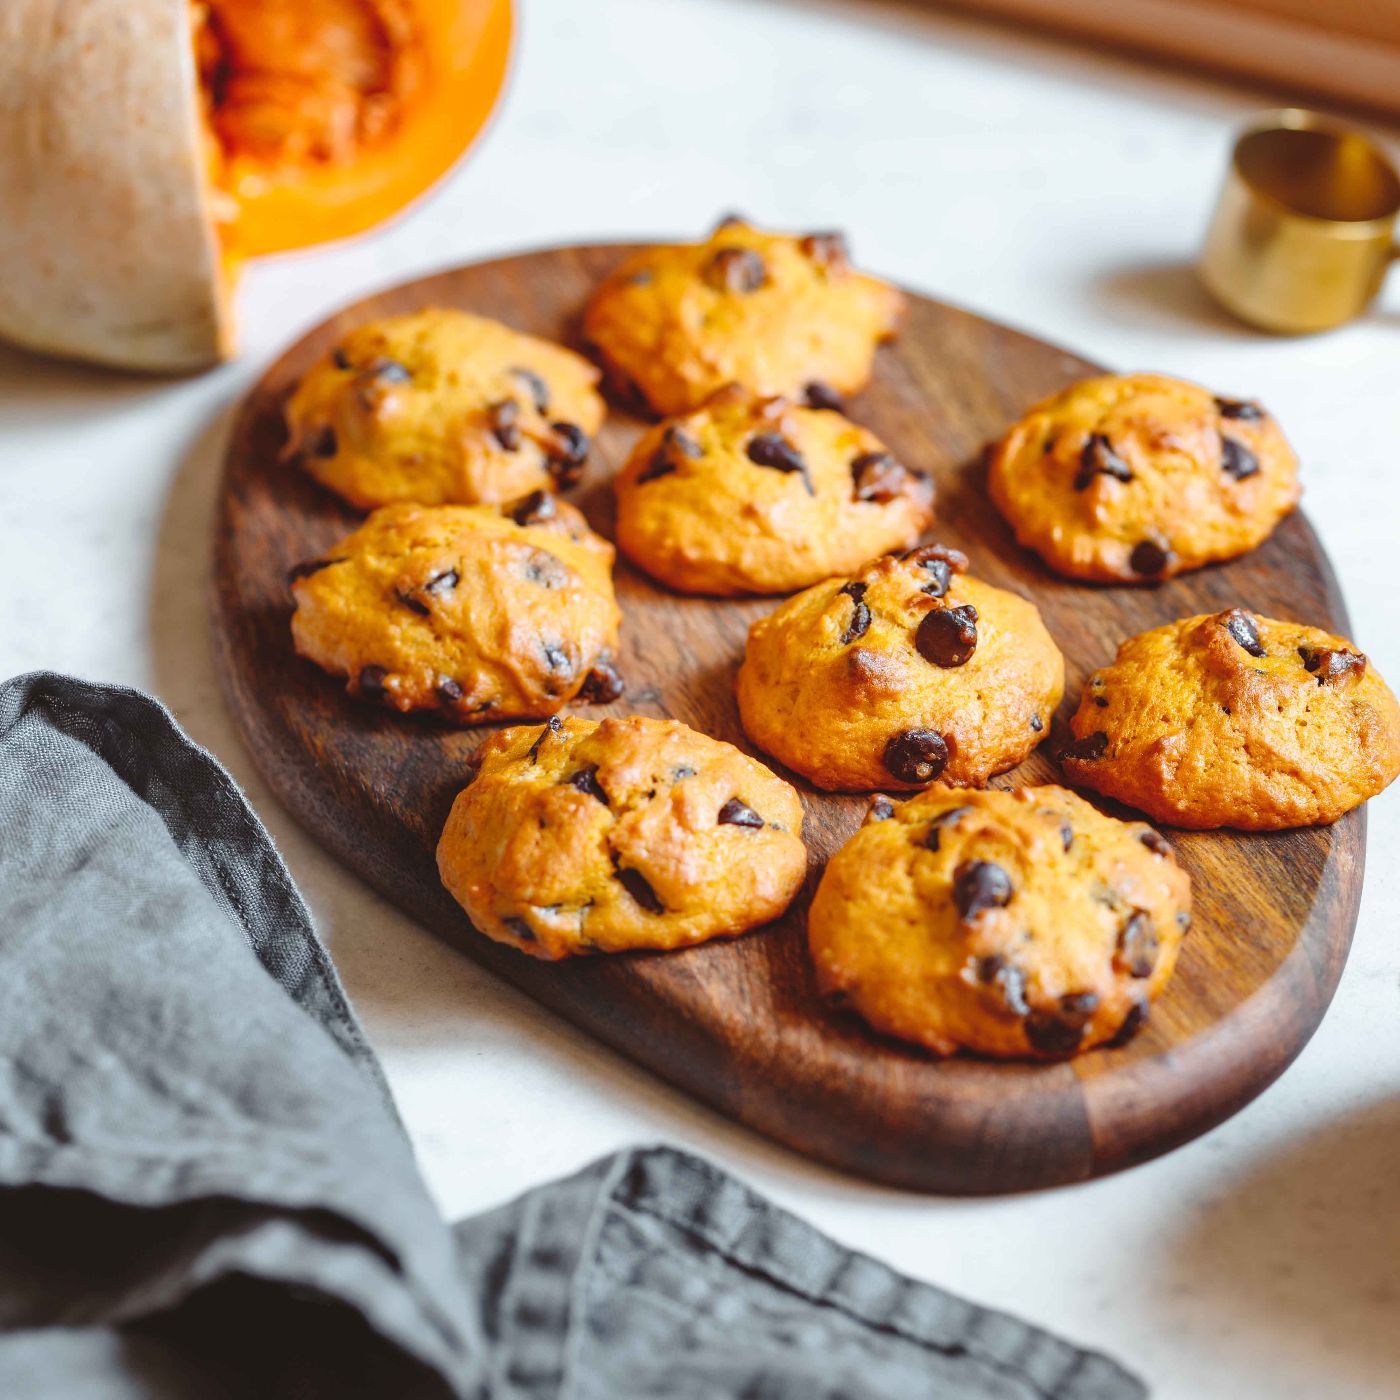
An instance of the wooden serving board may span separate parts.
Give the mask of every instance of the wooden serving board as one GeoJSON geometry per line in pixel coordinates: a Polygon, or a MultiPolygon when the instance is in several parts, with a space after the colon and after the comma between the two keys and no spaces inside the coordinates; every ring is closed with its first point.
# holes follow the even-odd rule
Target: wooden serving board
{"type": "MultiPolygon", "coordinates": [[[[1349,945],[1361,887],[1365,826],[1361,811],[1328,828],[1274,834],[1168,833],[1194,881],[1196,918],[1174,977],[1144,1032],[1128,1046],[1052,1065],[935,1058],[875,1035],[817,998],[804,945],[805,910],[826,857],[858,827],[867,799],[819,794],[789,773],[805,798],[811,866],[805,889],[783,921],[739,939],[682,951],[541,963],[480,936],[437,881],[434,844],[480,734],[360,704],[291,649],[285,573],[293,563],[325,553],[356,519],[299,471],[279,463],[282,400],[302,372],[356,322],[434,304],[462,307],[568,343],[589,290],[627,250],[604,245],[540,252],[445,272],[362,300],[310,333],[269,370],[242,407],[229,448],[218,513],[212,604],[218,662],[225,693],[263,775],[299,820],[350,868],[442,937],[555,1011],[721,1111],[815,1158],[893,1185],[951,1193],[1002,1192],[1085,1179],[1151,1158],[1209,1129],[1253,1098],[1283,1070],[1314,1031],[1334,991],[1349,945]]],[[[914,296],[904,335],[880,353],[874,383],[850,408],[907,464],[929,470],[939,486],[937,538],[965,549],[978,576],[1033,597],[1067,658],[1068,692],[1048,743],[998,786],[1059,780],[1053,753],[1087,672],[1110,659],[1123,636],[1179,617],[1237,605],[1347,633],[1346,615],[1331,569],[1307,521],[1296,514],[1253,556],[1153,587],[1089,587],[1060,580],[1016,544],[984,492],[982,448],[1033,400],[1097,368],[1069,353],[951,307],[914,296]]],[[[615,580],[624,616],[621,666],[629,691],[619,703],[580,712],[670,715],[754,753],[740,728],[732,686],[749,624],[777,600],[717,601],[670,595],[620,559],[615,580]]],[[[604,536],[614,533],[610,481],[642,425],[617,412],[600,435],[575,499],[604,536]]],[[[1249,384],[1225,384],[1221,392],[1248,395],[1249,384]]]]}

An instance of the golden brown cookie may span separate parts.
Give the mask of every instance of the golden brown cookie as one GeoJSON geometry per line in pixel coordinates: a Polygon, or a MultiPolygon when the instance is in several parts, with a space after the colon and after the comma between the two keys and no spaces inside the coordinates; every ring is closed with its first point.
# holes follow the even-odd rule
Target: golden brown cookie
{"type": "Polygon", "coordinates": [[[1237,607],[1218,614],[1189,617],[1123,641],[1113,664],[1092,673],[1071,725],[1074,741],[1063,756],[1064,773],[1073,781],[1134,806],[1159,821],[1189,828],[1280,829],[1331,822],[1385,788],[1400,772],[1400,707],[1384,681],[1350,642],[1314,628],[1260,617],[1237,607]]]}
{"type": "Polygon", "coordinates": [[[505,513],[494,507],[396,505],[383,508],[321,558],[292,570],[293,636],[297,651],[334,675],[345,676],[350,693],[402,711],[429,709],[461,725],[553,714],[572,698],[605,703],[621,694],[621,682],[611,664],[618,642],[619,613],[611,580],[614,547],[590,531],[577,509],[538,492],[505,513]]]}
{"type": "Polygon", "coordinates": [[[496,321],[452,309],[436,308],[362,324],[347,332],[330,355],[309,369],[287,403],[288,449],[312,476],[361,510],[401,501],[472,504],[510,501],[538,489],[566,487],[578,479],[592,436],[603,422],[604,405],[595,388],[600,374],[587,360],[555,344],[517,332],[496,321]]]}
{"type": "Polygon", "coordinates": [[[801,398],[811,389],[814,401],[859,391],[869,379],[876,346],[896,334],[906,303],[896,288],[853,270],[843,236],[831,233],[799,237],[762,231],[734,217],[723,221],[704,243],[652,248],[628,258],[596,291],[585,313],[583,334],[601,353],[614,377],[637,392],[658,413],[672,415],[691,411],[728,383],[738,382],[759,395],[801,398]]]}
{"type": "Polygon", "coordinates": [[[1034,406],[993,449],[990,462],[989,492],[1022,544],[1036,551],[1050,567],[1070,577],[1107,582],[1150,582],[1248,552],[1265,540],[1298,500],[1297,460],[1273,418],[1253,402],[1219,399],[1195,385],[1157,374],[1105,375],[1084,380],[1034,406]]]}
{"type": "Polygon", "coordinates": [[[835,412],[798,407],[781,398],[759,399],[732,385],[695,412],[657,427],[644,435],[614,483],[618,500],[617,541],[624,553],[652,576],[680,591],[717,595],[787,592],[853,569],[873,555],[911,545],[933,519],[933,486],[926,474],[901,466],[874,435],[835,412]]]}
{"type": "Polygon", "coordinates": [[[1049,720],[1063,693],[1063,658],[1033,605],[1023,598],[965,575],[966,556],[940,545],[924,545],[900,557],[884,557],[868,563],[851,579],[834,579],[807,589],[752,625],[736,686],[741,717],[750,740],[783,763],[829,791],[922,787],[936,779],[973,786],[1018,763],[1049,733],[1049,720]]]}
{"type": "Polygon", "coordinates": [[[777,918],[794,898],[806,874],[801,801],[791,787],[738,749],[669,720],[632,716],[595,722],[571,718],[504,730],[485,740],[476,753],[477,776],[457,797],[437,848],[442,881],[481,932],[540,959],[557,959],[580,953],[677,948],[743,932],[777,918]]]}
{"type": "Polygon", "coordinates": [[[874,1028],[946,1055],[961,1049],[998,1057],[1061,1058],[1106,1042],[1122,1043],[1140,1029],[1171,974],[1190,915],[1190,882],[1164,838],[1145,824],[1117,822],[1059,786],[968,792],[938,786],[901,805],[874,804],[866,825],[830,859],[809,911],[809,943],[822,991],[853,1006],[874,1028]]]}

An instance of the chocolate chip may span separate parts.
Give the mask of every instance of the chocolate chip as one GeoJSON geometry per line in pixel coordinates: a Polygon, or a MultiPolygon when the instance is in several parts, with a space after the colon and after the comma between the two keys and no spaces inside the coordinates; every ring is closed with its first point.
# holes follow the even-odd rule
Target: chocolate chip
{"type": "Polygon", "coordinates": [[[457,570],[450,568],[438,573],[429,578],[422,586],[422,591],[434,597],[441,597],[455,589],[460,581],[460,576],[457,570]]]}
{"type": "Polygon", "coordinates": [[[673,450],[692,460],[701,458],[704,454],[704,449],[700,442],[678,425],[673,425],[667,428],[663,436],[663,445],[669,450],[673,450]]]}
{"type": "Polygon", "coordinates": [[[388,693],[386,685],[387,672],[385,668],[377,665],[370,665],[361,669],[358,676],[357,685],[360,695],[368,699],[381,701],[387,698],[388,693]]]}
{"type": "Polygon", "coordinates": [[[332,360],[335,367],[340,370],[345,371],[351,369],[351,363],[345,351],[342,347],[336,347],[332,353],[332,360]]]}
{"type": "Polygon", "coordinates": [[[335,456],[338,450],[338,440],[335,430],[328,425],[320,428],[312,439],[308,449],[311,455],[322,458],[329,458],[335,456]]]}
{"type": "Polygon", "coordinates": [[[750,294],[761,288],[767,280],[767,270],[763,259],[753,249],[734,247],[722,247],[714,254],[706,273],[706,280],[719,290],[736,294],[750,294]]]}
{"type": "Polygon", "coordinates": [[[286,580],[289,586],[297,580],[308,577],[331,565],[344,561],[344,557],[338,558],[320,559],[303,562],[293,566],[287,573],[286,580]]]}
{"type": "Polygon", "coordinates": [[[1236,607],[1225,613],[1221,620],[1233,639],[1249,654],[1257,658],[1265,656],[1265,649],[1261,643],[1256,620],[1254,616],[1242,608],[1236,607]]]}
{"type": "Polygon", "coordinates": [[[1217,397],[1214,402],[1221,417],[1239,421],[1255,421],[1264,419],[1267,415],[1260,405],[1255,402],[1231,400],[1217,397]]]}
{"type": "Polygon", "coordinates": [[[945,768],[949,758],[948,743],[940,733],[926,729],[910,729],[894,735],[886,744],[882,756],[883,765],[896,779],[909,784],[926,784],[937,778],[945,768]]]}
{"type": "Polygon", "coordinates": [[[623,679],[608,659],[600,656],[589,672],[579,692],[579,698],[584,704],[610,704],[621,696],[625,688],[623,679]]]}
{"type": "Polygon", "coordinates": [[[1319,685],[1338,682],[1363,674],[1368,661],[1364,655],[1346,649],[1318,648],[1300,645],[1297,650],[1306,670],[1317,675],[1319,685]]]}
{"type": "Polygon", "coordinates": [[[537,942],[535,933],[526,921],[516,916],[505,917],[503,921],[506,928],[521,941],[530,942],[537,942]]]}
{"type": "Polygon", "coordinates": [[[1160,950],[1159,940],[1150,917],[1142,911],[1136,911],[1128,919],[1119,932],[1113,963],[1116,970],[1136,979],[1143,979],[1151,976],[1157,962],[1160,950]]]}
{"type": "Polygon", "coordinates": [[[558,675],[567,676],[572,676],[574,672],[574,665],[566,650],[556,643],[544,641],[541,644],[543,654],[550,671],[558,675]]]}
{"type": "Polygon", "coordinates": [[[569,776],[564,781],[580,792],[595,799],[606,806],[610,805],[608,796],[597,781],[598,764],[591,764],[577,770],[569,776]]]}
{"type": "Polygon", "coordinates": [[[636,484],[642,484],[673,472],[677,469],[675,458],[677,454],[693,460],[704,456],[704,448],[695,438],[678,426],[673,425],[664,432],[660,445],[636,479],[636,484]]]}
{"type": "Polygon", "coordinates": [[[763,818],[739,798],[735,797],[725,802],[718,812],[717,821],[719,825],[732,825],[750,828],[762,828],[765,824],[763,818]]]}
{"type": "Polygon", "coordinates": [[[636,903],[648,912],[654,914],[664,913],[664,906],[647,880],[640,872],[634,869],[627,868],[616,870],[615,876],[628,892],[636,903]]]}
{"type": "Polygon", "coordinates": [[[997,986],[1008,1009],[1017,1016],[1026,1016],[1030,1009],[1025,997],[1025,973],[1002,955],[991,955],[978,959],[976,966],[977,978],[984,984],[997,986]]]}
{"type": "Polygon", "coordinates": [[[1044,727],[1044,723],[1038,712],[1030,717],[1029,725],[1033,732],[1043,732],[1044,727]]]}
{"type": "Polygon", "coordinates": [[[1166,839],[1154,829],[1149,828],[1139,833],[1139,841],[1152,853],[1161,857],[1168,857],[1172,855],[1172,848],[1166,839]]]}
{"type": "Polygon", "coordinates": [[[1096,695],[1092,697],[1095,705],[1100,708],[1107,708],[1109,704],[1107,697],[1100,695],[1096,695]]]}
{"type": "Polygon", "coordinates": [[[977,609],[970,605],[937,609],[925,614],[915,633],[915,646],[924,659],[941,668],[952,668],[964,665],[972,658],[978,644],[977,609]]]}
{"type": "Polygon", "coordinates": [[[852,460],[851,469],[855,499],[882,504],[895,500],[906,493],[913,480],[926,480],[922,475],[906,468],[889,453],[884,451],[863,453],[852,460]]]}
{"type": "Polygon", "coordinates": [[[972,860],[961,863],[955,871],[952,889],[953,902],[963,920],[969,921],[985,910],[1004,907],[1010,902],[1014,892],[1010,878],[1001,866],[993,862],[981,860],[972,860]]]}
{"type": "Polygon", "coordinates": [[[1190,928],[1191,922],[1191,915],[1189,911],[1185,910],[1178,910],[1175,917],[1179,929],[1184,932],[1190,928]]]}
{"type": "Polygon", "coordinates": [[[965,572],[968,566],[968,559],[961,551],[939,544],[927,544],[908,551],[901,558],[923,568],[929,576],[929,581],[923,585],[922,591],[932,597],[939,598],[945,596],[950,586],[953,574],[965,572]]]}
{"type": "Polygon", "coordinates": [[[1061,1055],[1073,1053],[1082,1041],[1086,1026],[1097,1009],[1100,1000],[1094,993],[1077,993],[1060,997],[1056,1011],[1036,1010],[1026,1017],[1023,1023],[1027,1038],[1032,1047],[1044,1053],[1061,1055]]]}
{"type": "Polygon", "coordinates": [[[509,515],[514,522],[522,526],[537,524],[553,518],[557,515],[556,500],[548,491],[536,490],[523,498],[510,509],[509,515]]]}
{"type": "Polygon", "coordinates": [[[1106,435],[1097,432],[1089,436],[1081,453],[1078,470],[1073,484],[1076,491],[1083,491],[1090,485],[1096,475],[1107,475],[1121,482],[1133,481],[1134,474],[1128,463],[1114,451],[1106,435]]]}
{"type": "Polygon", "coordinates": [[[522,440],[518,426],[519,406],[515,399],[505,399],[490,405],[487,410],[488,423],[495,439],[502,449],[511,452],[517,451],[522,440]]]}
{"type": "Polygon", "coordinates": [[[529,581],[547,589],[558,589],[564,587],[569,581],[571,576],[568,569],[558,557],[548,551],[541,549],[531,549],[523,562],[524,577],[529,581]]]}
{"type": "Polygon", "coordinates": [[[1149,1016],[1149,1002],[1143,998],[1134,1001],[1115,1035],[1107,1043],[1110,1048],[1120,1048],[1131,1041],[1147,1023],[1149,1016]]]}
{"type": "Polygon", "coordinates": [[[756,435],[748,442],[746,453],[750,461],[762,467],[774,469],[786,474],[800,473],[809,494],[815,495],[815,490],[808,475],[805,460],[795,446],[780,433],[770,432],[756,435]]]}
{"type": "Polygon", "coordinates": [[[895,805],[887,796],[877,795],[871,799],[865,818],[865,822],[875,822],[888,820],[893,817],[895,810],[895,805]]]}
{"type": "Polygon", "coordinates": [[[944,812],[934,819],[924,839],[924,846],[931,851],[936,851],[940,850],[941,833],[944,828],[955,825],[960,818],[971,809],[965,806],[960,806],[944,812]]]}
{"type": "Polygon", "coordinates": [[[411,371],[402,362],[388,357],[380,356],[371,361],[361,373],[363,378],[372,378],[387,383],[401,383],[409,381],[412,377],[411,371]]]}
{"type": "Polygon", "coordinates": [[[1067,820],[1061,822],[1060,831],[1064,851],[1067,852],[1071,849],[1074,838],[1074,832],[1071,824],[1067,820]]]}
{"type": "Polygon", "coordinates": [[[422,600],[409,591],[403,590],[397,590],[397,599],[401,604],[417,614],[424,616],[430,616],[430,609],[422,600]]]}
{"type": "Polygon", "coordinates": [[[435,687],[435,693],[445,703],[454,704],[462,699],[464,695],[464,689],[459,682],[451,678],[441,678],[435,687]]]}
{"type": "Polygon", "coordinates": [[[1108,748],[1108,735],[1101,730],[1072,741],[1063,751],[1061,757],[1065,759],[1086,760],[1095,760],[1102,757],[1108,748]]]}
{"type": "Polygon", "coordinates": [[[544,415],[548,414],[550,403],[550,393],[548,384],[538,373],[526,367],[512,367],[508,372],[521,381],[529,390],[533,404],[539,414],[544,415]]]}
{"type": "Polygon", "coordinates": [[[1129,566],[1137,574],[1145,577],[1157,575],[1166,569],[1172,558],[1171,551],[1151,540],[1144,540],[1136,545],[1132,551],[1129,560],[1129,566]]]}
{"type": "Polygon", "coordinates": [[[824,381],[814,380],[805,385],[804,396],[806,405],[815,410],[845,412],[845,402],[840,393],[824,381]]]}
{"type": "Polygon", "coordinates": [[[870,609],[863,599],[868,587],[866,583],[854,580],[847,583],[839,590],[840,594],[848,596],[853,600],[852,616],[841,637],[841,645],[847,645],[864,635],[870,625],[871,617],[870,609]]]}
{"type": "Polygon", "coordinates": [[[647,483],[675,472],[677,468],[674,462],[670,458],[663,446],[654,453],[649,461],[637,475],[635,484],[639,485],[647,483]]]}
{"type": "Polygon", "coordinates": [[[546,465],[557,489],[566,489],[576,484],[581,477],[590,446],[589,438],[578,425],[570,422],[560,421],[550,425],[556,440],[548,451],[546,465]]]}
{"type": "Polygon", "coordinates": [[[1257,473],[1260,469],[1258,459],[1244,444],[1231,437],[1222,437],[1222,469],[1235,480],[1243,480],[1257,473]]]}
{"type": "Polygon", "coordinates": [[[547,737],[558,734],[562,727],[562,722],[558,715],[550,716],[540,734],[527,752],[527,757],[531,763],[536,762],[541,748],[547,737]]]}
{"type": "Polygon", "coordinates": [[[837,231],[824,231],[807,235],[800,240],[799,246],[802,253],[821,266],[829,268],[838,268],[846,266],[849,261],[849,250],[844,234],[837,231]]]}

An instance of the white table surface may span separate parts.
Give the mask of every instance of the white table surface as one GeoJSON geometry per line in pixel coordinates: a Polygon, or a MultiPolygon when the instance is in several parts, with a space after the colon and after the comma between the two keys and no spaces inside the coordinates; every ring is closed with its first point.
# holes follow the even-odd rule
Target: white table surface
{"type": "Polygon", "coordinates": [[[1265,400],[1279,412],[1305,463],[1306,507],[1338,568],[1359,644],[1399,682],[1396,443],[1400,441],[1400,287],[1369,321],[1324,338],[1290,342],[1254,336],[1211,309],[1188,271],[1233,128],[1267,97],[906,5],[794,4],[755,0],[530,0],[507,99],[487,141],[428,202],[374,237],[253,267],[241,292],[245,352],[237,363],[185,383],[122,377],[0,353],[0,676],[43,666],[152,688],[242,782],[304,888],[385,1065],[433,1190],[450,1217],[479,1209],[627,1143],[663,1138],[706,1153],[839,1238],[909,1271],[1112,1351],[1145,1373],[1161,1397],[1358,1398],[1400,1394],[1400,797],[1372,804],[1367,879],[1352,958],[1322,1029],[1281,1081],[1225,1126],[1164,1159],[1103,1182],[1003,1200],[941,1200],[882,1189],[813,1165],[734,1126],[573,1031],[430,937],[320,852],[270,796],[222,705],[212,670],[205,607],[210,512],[232,405],[277,349],[348,298],[443,265],[551,242],[699,232],[730,207],[782,227],[845,226],[868,267],[1120,366],[1162,369],[1265,400]]]}

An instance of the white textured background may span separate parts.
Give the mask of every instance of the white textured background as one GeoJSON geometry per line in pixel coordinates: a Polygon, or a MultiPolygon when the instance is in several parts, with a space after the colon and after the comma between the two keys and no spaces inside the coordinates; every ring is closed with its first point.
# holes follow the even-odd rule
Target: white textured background
{"type": "Polygon", "coordinates": [[[244,358],[195,382],[153,383],[27,360],[0,349],[0,675],[46,666],[153,688],[243,782],[309,896],[391,1078],[433,1188],[450,1216],[483,1207],[624,1143],[662,1137],[702,1150],[837,1236],[905,1269],[1118,1353],[1170,1400],[1395,1397],[1400,1385],[1400,799],[1373,804],[1367,884],[1352,959],[1324,1026],[1285,1078],[1226,1126],[1168,1158],[1098,1184],[1005,1200],[943,1201],[882,1190],[805,1163],[701,1109],[556,1021],[420,931],[320,853],[268,796],[219,702],[204,623],[208,524],[230,408],[275,350],[338,305],[377,286],[462,260],[559,241],[697,233],[731,206],[782,227],[845,226],[869,268],[1064,343],[1113,366],[1161,369],[1264,400],[1279,412],[1305,463],[1306,507],[1329,549],[1349,601],[1356,639],[1391,680],[1400,683],[1396,527],[1400,520],[1400,287],[1369,321],[1323,339],[1275,342],[1232,325],[1203,300],[1188,271],[1234,126],[1269,98],[905,5],[782,3],[772,0],[530,0],[507,101],[487,142],[428,203],[374,238],[254,267],[243,290],[244,358]]]}

